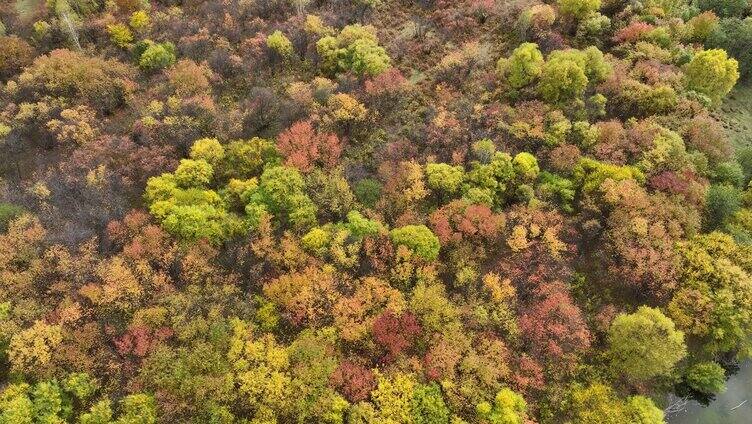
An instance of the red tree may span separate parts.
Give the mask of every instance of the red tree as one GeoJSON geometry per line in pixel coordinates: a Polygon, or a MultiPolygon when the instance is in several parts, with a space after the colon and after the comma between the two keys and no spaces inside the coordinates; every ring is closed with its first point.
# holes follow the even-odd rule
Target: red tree
{"type": "Polygon", "coordinates": [[[365,367],[349,360],[345,360],[337,367],[330,377],[330,384],[347,398],[351,402],[355,403],[367,399],[370,393],[376,386],[376,382],[372,371],[365,367]]]}
{"type": "Polygon", "coordinates": [[[277,146],[280,152],[285,156],[287,165],[295,167],[304,172],[310,171],[316,163],[326,166],[331,167],[336,165],[342,150],[342,145],[337,136],[331,133],[318,133],[309,121],[301,121],[294,124],[288,129],[279,135],[277,146]]]}
{"type": "Polygon", "coordinates": [[[406,312],[399,316],[394,315],[390,310],[385,310],[374,322],[372,330],[375,341],[388,351],[384,359],[388,361],[392,360],[406,350],[412,347],[416,337],[420,334],[421,328],[417,319],[411,312],[406,312]]]}

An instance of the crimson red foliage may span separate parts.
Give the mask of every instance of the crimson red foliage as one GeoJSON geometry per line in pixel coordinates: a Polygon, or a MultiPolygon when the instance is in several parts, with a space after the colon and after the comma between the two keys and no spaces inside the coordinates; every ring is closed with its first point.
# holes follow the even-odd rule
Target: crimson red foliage
{"type": "Polygon", "coordinates": [[[347,398],[351,402],[355,403],[367,399],[370,393],[376,386],[375,378],[371,370],[363,366],[349,360],[344,360],[337,367],[330,377],[330,385],[347,398]]]}
{"type": "Polygon", "coordinates": [[[287,165],[295,167],[304,172],[310,171],[317,162],[326,167],[335,167],[342,151],[342,144],[336,135],[331,133],[317,133],[309,121],[301,121],[296,123],[279,135],[277,146],[280,152],[285,156],[287,165]]]}
{"type": "Polygon", "coordinates": [[[530,350],[535,356],[552,360],[566,359],[566,357],[579,353],[589,348],[591,340],[591,335],[586,324],[581,309],[574,304],[565,284],[558,282],[540,285],[535,294],[537,299],[524,311],[519,323],[524,339],[530,343],[530,350]]]}
{"type": "Polygon", "coordinates": [[[386,361],[391,361],[412,346],[416,338],[421,332],[421,327],[416,317],[412,313],[407,312],[397,316],[388,309],[375,319],[372,329],[373,337],[378,344],[387,350],[386,361]]]}

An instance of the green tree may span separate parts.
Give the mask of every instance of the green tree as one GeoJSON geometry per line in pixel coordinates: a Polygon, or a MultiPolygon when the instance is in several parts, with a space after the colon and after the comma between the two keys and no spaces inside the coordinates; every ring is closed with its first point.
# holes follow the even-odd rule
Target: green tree
{"type": "Polygon", "coordinates": [[[190,158],[194,160],[202,160],[215,167],[224,159],[225,153],[224,148],[218,140],[214,138],[204,138],[195,141],[190,150],[190,158]]]}
{"type": "Polygon", "coordinates": [[[752,43],[752,17],[743,19],[739,18],[732,18],[722,19],[717,27],[708,37],[705,43],[707,48],[718,49],[723,49],[732,57],[738,61],[740,77],[747,80],[752,74],[752,51],[749,47],[752,43]]]}
{"type": "Polygon", "coordinates": [[[326,36],[317,41],[316,48],[321,61],[322,68],[329,73],[344,72],[350,70],[361,76],[376,76],[388,69],[390,65],[390,59],[384,48],[378,45],[375,28],[358,24],[345,26],[336,37],[326,36]]]}
{"type": "Polygon", "coordinates": [[[585,73],[585,68],[573,60],[566,58],[549,60],[544,64],[538,86],[538,90],[545,100],[552,103],[564,103],[581,97],[588,84],[588,79],[585,73]]]}
{"type": "Polygon", "coordinates": [[[294,225],[299,228],[308,227],[314,224],[316,220],[316,207],[305,192],[305,182],[297,169],[284,166],[274,166],[266,169],[261,176],[258,188],[249,198],[249,202],[245,209],[253,226],[257,224],[264,213],[270,213],[279,219],[285,217],[294,225]]]}
{"type": "Polygon", "coordinates": [[[450,412],[444,401],[443,395],[439,386],[435,383],[427,385],[417,385],[414,389],[411,409],[412,421],[413,424],[448,424],[450,419],[450,412]]]}
{"type": "Polygon", "coordinates": [[[718,16],[723,18],[732,17],[743,17],[746,13],[750,11],[750,3],[746,0],[697,0],[696,4],[699,9],[703,11],[713,11],[718,16]]]}
{"type": "Polygon", "coordinates": [[[684,69],[687,87],[690,89],[707,96],[712,100],[715,105],[719,104],[723,97],[731,91],[739,77],[738,62],[734,59],[728,57],[726,50],[716,49],[704,50],[696,54],[684,69]]]}
{"type": "Polygon", "coordinates": [[[573,17],[579,20],[600,9],[601,5],[601,0],[558,0],[559,10],[564,15],[573,17]]]}
{"type": "Polygon", "coordinates": [[[212,179],[214,171],[211,165],[204,160],[182,159],[174,174],[175,182],[180,186],[184,188],[195,188],[208,186],[212,179]]]}
{"type": "Polygon", "coordinates": [[[284,58],[288,58],[292,56],[294,52],[293,46],[291,42],[280,30],[275,31],[267,37],[266,42],[267,47],[275,52],[280,56],[284,58]]]}
{"type": "Polygon", "coordinates": [[[506,79],[513,88],[521,88],[531,83],[540,76],[544,62],[543,56],[539,49],[537,44],[531,43],[523,43],[514,50],[509,58],[500,58],[496,66],[497,71],[501,77],[506,79]]]}
{"type": "Polygon", "coordinates": [[[148,71],[156,71],[170,66],[176,62],[176,56],[175,47],[171,42],[159,43],[155,43],[149,40],[146,40],[137,47],[137,51],[143,51],[139,56],[138,64],[141,69],[148,71]]]}
{"type": "Polygon", "coordinates": [[[396,245],[402,245],[407,247],[417,256],[428,261],[433,261],[437,259],[440,251],[440,244],[439,240],[427,226],[423,225],[409,225],[402,227],[393,229],[390,233],[392,242],[396,245]]]}
{"type": "Polygon", "coordinates": [[[730,185],[711,185],[708,189],[706,196],[706,227],[711,230],[723,228],[731,217],[741,208],[741,194],[740,190],[730,185]]]}
{"type": "Polygon", "coordinates": [[[684,340],[684,333],[676,329],[673,321],[657,309],[645,306],[641,306],[634,314],[621,314],[614,319],[608,332],[609,352],[612,366],[615,371],[634,381],[644,381],[656,377],[667,376],[671,374],[676,363],[685,357],[687,352],[684,340]]]}
{"type": "Polygon", "coordinates": [[[493,424],[524,424],[527,420],[527,404],[522,396],[508,388],[504,388],[497,393],[492,404],[488,402],[479,403],[476,407],[476,412],[482,423],[493,424]]]}
{"type": "Polygon", "coordinates": [[[725,370],[716,362],[709,361],[695,364],[688,369],[685,375],[685,381],[692,389],[705,394],[715,394],[722,393],[725,389],[725,380],[726,382],[725,370]]]}
{"type": "Polygon", "coordinates": [[[514,156],[513,163],[514,171],[517,176],[528,182],[535,181],[540,173],[540,169],[537,160],[534,155],[526,152],[521,152],[514,156]]]}
{"type": "Polygon", "coordinates": [[[444,163],[430,163],[426,165],[426,170],[427,184],[429,188],[449,194],[454,194],[459,190],[464,178],[464,169],[460,166],[454,166],[444,163]]]}

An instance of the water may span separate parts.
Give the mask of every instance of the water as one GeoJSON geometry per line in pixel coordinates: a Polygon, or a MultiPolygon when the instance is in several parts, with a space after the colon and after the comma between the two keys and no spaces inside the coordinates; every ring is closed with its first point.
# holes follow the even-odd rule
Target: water
{"type": "Polygon", "coordinates": [[[717,396],[715,400],[705,407],[694,402],[689,403],[684,411],[669,416],[667,420],[669,424],[752,424],[752,362],[748,361],[741,365],[737,373],[729,378],[727,382],[727,391],[717,396]]]}

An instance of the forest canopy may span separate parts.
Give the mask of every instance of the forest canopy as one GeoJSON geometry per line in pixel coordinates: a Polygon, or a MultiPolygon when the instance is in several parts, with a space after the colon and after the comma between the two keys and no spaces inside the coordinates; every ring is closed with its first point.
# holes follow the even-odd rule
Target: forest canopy
{"type": "Polygon", "coordinates": [[[215,424],[664,424],[684,401],[711,402],[752,351],[752,4],[746,0],[420,0],[11,0],[0,2],[0,354],[0,424],[74,423],[95,424],[210,423],[215,424]]]}

